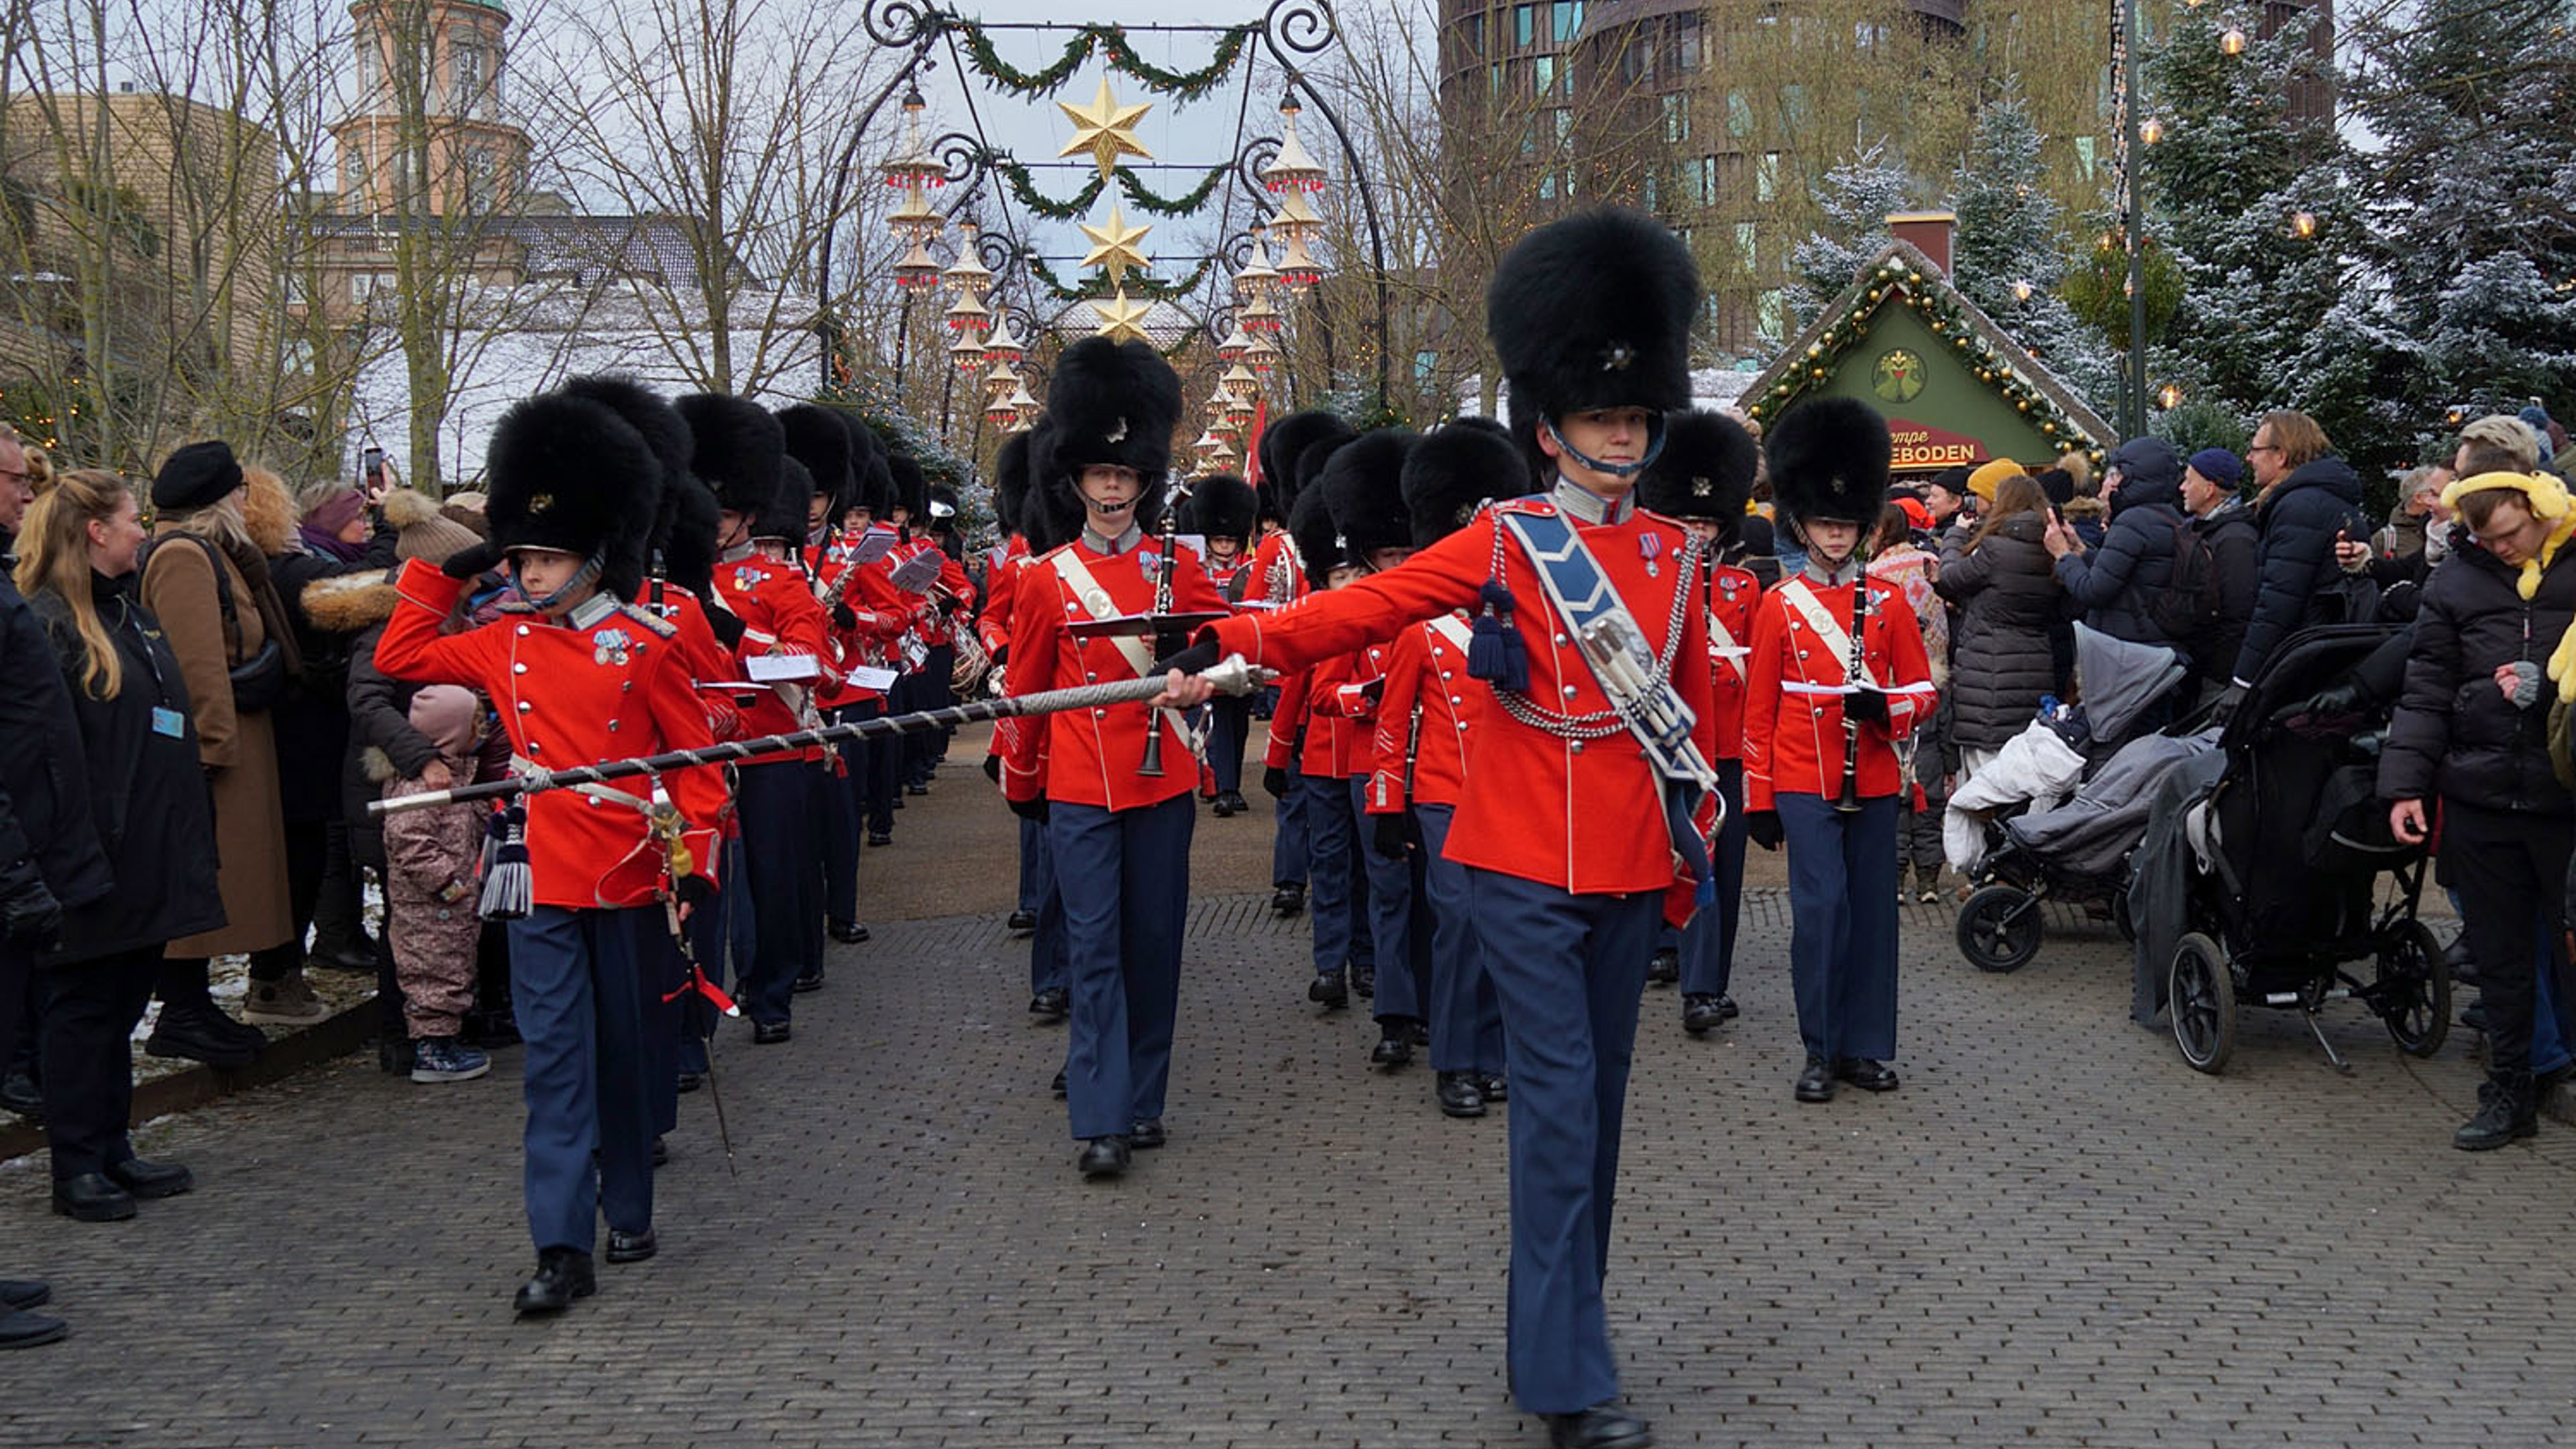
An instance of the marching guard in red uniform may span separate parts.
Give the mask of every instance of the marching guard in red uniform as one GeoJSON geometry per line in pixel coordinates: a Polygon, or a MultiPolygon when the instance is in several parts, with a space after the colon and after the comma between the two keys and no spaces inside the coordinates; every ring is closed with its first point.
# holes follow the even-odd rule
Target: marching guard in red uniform
{"type": "Polygon", "coordinates": [[[1770,430],[1767,448],[1776,509],[1806,550],[1806,568],[1762,597],[1752,638],[1744,721],[1744,776],[1749,837],[1767,850],[1787,846],[1793,916],[1792,973],[1805,1062],[1794,1089],[1801,1102],[1828,1102],[1841,1081],[1872,1092],[1893,1091],[1896,1018],[1896,819],[1903,783],[1899,747],[1938,704],[1919,628],[1898,586],[1866,578],[1862,545],[1885,503],[1891,439],[1883,419],[1864,403],[1830,396],[1795,407],[1770,430]]]}
{"type": "MultiPolygon", "coordinates": [[[[1547,496],[1504,502],[1403,565],[1275,615],[1228,619],[1170,662],[1194,673],[1234,653],[1261,667],[1310,666],[1460,608],[1473,609],[1469,669],[1492,688],[1445,854],[1465,867],[1509,1041],[1512,1244],[1507,1338],[1510,1376],[1521,1407],[1545,1418],[1557,1449],[1630,1449],[1653,1442],[1650,1429],[1620,1408],[1603,1295],[1625,1094],[1647,958],[1666,912],[1682,919],[1709,888],[1704,844],[1690,816],[1713,781],[1714,723],[1696,715],[1711,689],[1698,551],[1679,526],[1640,511],[1631,490],[1661,440],[1665,413],[1689,403],[1686,333],[1700,294],[1688,250],[1664,227],[1634,212],[1603,209],[1537,228],[1505,255],[1488,294],[1488,323],[1508,384],[1515,435],[1556,471],[1547,496]]],[[[1187,682],[1182,698],[1209,693],[1206,681],[1187,682]]]]}
{"type": "Polygon", "coordinates": [[[1688,1035],[1700,1036],[1739,1014],[1729,992],[1747,841],[1743,795],[1743,724],[1749,648],[1761,586],[1751,571],[1721,561],[1737,539],[1759,464],[1759,446],[1740,424],[1720,414],[1686,410],[1667,418],[1666,447],[1637,485],[1642,507],[1682,522],[1703,552],[1713,694],[1709,709],[1716,733],[1715,761],[1725,813],[1711,850],[1716,894],[1714,909],[1700,911],[1685,930],[1668,934],[1682,994],[1682,1024],[1688,1035]]]}
{"type": "MultiPolygon", "coordinates": [[[[1215,474],[1196,480],[1183,506],[1182,532],[1202,535],[1206,545],[1205,559],[1210,580],[1230,606],[1239,605],[1253,585],[1253,535],[1257,527],[1257,499],[1253,489],[1237,475],[1215,474]]],[[[1207,751],[1214,814],[1223,819],[1250,811],[1241,790],[1242,771],[1248,742],[1252,703],[1250,696],[1219,696],[1209,704],[1207,751]]]]}
{"type": "MultiPolygon", "coordinates": [[[[1066,924],[1071,1003],[1066,1078],[1071,1135],[1085,1144],[1076,1164],[1085,1177],[1114,1177],[1128,1168],[1132,1149],[1162,1146],[1194,820],[1195,759],[1177,711],[1135,704],[1007,722],[1001,785],[1015,813],[1045,822],[1066,924]]],[[[1196,556],[1171,557],[1154,533],[1181,399],[1178,377],[1149,346],[1094,336],[1077,341],[1059,356],[1050,382],[1048,442],[1031,457],[1032,492],[1068,541],[1021,570],[1006,677],[1013,695],[1150,673],[1154,639],[1132,633],[1078,638],[1072,624],[1155,614],[1165,579],[1173,611],[1224,610],[1196,556]]]]}
{"type": "MultiPolygon", "coordinates": [[[[524,821],[524,838],[505,841],[486,882],[485,913],[507,918],[515,1020],[525,1043],[525,1198],[539,1268],[514,1298],[519,1313],[557,1312],[596,1289],[592,1260],[597,1214],[608,1218],[610,1262],[641,1261],[657,1250],[652,1221],[652,1119],[642,995],[684,904],[712,896],[723,785],[715,770],[694,767],[665,774],[657,791],[593,787],[540,792],[502,817],[524,821]]],[[[706,717],[667,621],[622,601],[642,584],[660,469],[646,441],[613,410],[592,399],[551,393],[516,405],[495,428],[488,461],[492,542],[458,553],[441,570],[413,560],[398,578],[399,602],[374,655],[390,677],[476,687],[494,704],[523,774],[711,743],[706,717]],[[468,579],[506,559],[517,602],[499,620],[457,635],[439,632],[468,579]]]]}
{"type": "MultiPolygon", "coordinates": [[[[989,566],[984,591],[985,606],[975,626],[996,669],[996,689],[1007,687],[1013,611],[1022,573],[1038,557],[1055,547],[1044,506],[1032,495],[1031,456],[1048,448],[1049,431],[1042,420],[1035,429],[1009,438],[998,452],[994,480],[996,518],[1008,536],[1002,555],[989,566]]],[[[1023,816],[1018,821],[1018,896],[1008,928],[1030,936],[1030,1014],[1048,1022],[1064,1021],[1070,1009],[1064,923],[1044,821],[1023,816]]],[[[987,774],[999,783],[1007,731],[994,731],[986,764],[987,774]]]]}
{"type": "MultiPolygon", "coordinates": [[[[1248,581],[1237,607],[1244,611],[1267,611],[1284,607],[1309,591],[1307,578],[1291,527],[1297,490],[1297,463],[1309,447],[1332,448],[1356,435],[1347,422],[1324,410],[1309,410],[1278,419],[1261,431],[1255,451],[1260,473],[1256,491],[1276,524],[1256,544],[1248,581]]],[[[1276,700],[1267,723],[1270,740],[1265,752],[1264,790],[1274,798],[1273,911],[1285,917],[1304,909],[1309,886],[1311,850],[1305,816],[1305,794],[1299,782],[1303,766],[1293,723],[1286,718],[1292,691],[1302,691],[1302,683],[1292,677],[1276,681],[1276,700]]]]}
{"type": "MultiPolygon", "coordinates": [[[[1375,944],[1369,921],[1368,880],[1361,866],[1357,811],[1348,781],[1366,770],[1369,706],[1365,695],[1353,693],[1356,714],[1344,704],[1341,686],[1354,680],[1354,651],[1330,656],[1284,677],[1265,758],[1265,789],[1284,771],[1284,788],[1300,798],[1299,827],[1306,847],[1307,908],[1312,936],[1312,973],[1305,996],[1328,1012],[1344,1009],[1354,991],[1366,998],[1374,993],[1375,944]]],[[[1321,487],[1306,488],[1291,506],[1293,551],[1309,597],[1336,588],[1357,575],[1358,565],[1347,556],[1321,487]]]]}

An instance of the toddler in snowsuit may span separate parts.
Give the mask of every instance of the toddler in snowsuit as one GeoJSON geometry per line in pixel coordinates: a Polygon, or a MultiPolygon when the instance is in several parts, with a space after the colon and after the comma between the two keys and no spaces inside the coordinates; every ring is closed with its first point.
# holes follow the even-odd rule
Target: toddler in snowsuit
{"type": "MultiPolygon", "coordinates": [[[[489,1071],[488,1057],[460,1041],[464,1015],[473,1007],[482,921],[477,913],[478,869],[486,809],[468,802],[390,813],[383,820],[389,940],[403,997],[407,1025],[415,1044],[414,1082],[433,1083],[471,1079],[489,1071]]],[[[416,692],[407,711],[411,727],[437,746],[439,759],[421,775],[388,779],[382,797],[393,800],[473,781],[485,712],[478,694],[455,685],[426,685],[416,692]]]]}

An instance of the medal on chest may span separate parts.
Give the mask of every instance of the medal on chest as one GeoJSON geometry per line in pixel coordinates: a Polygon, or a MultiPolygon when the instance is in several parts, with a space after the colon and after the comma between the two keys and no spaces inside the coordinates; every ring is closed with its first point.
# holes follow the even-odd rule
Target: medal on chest
{"type": "Polygon", "coordinates": [[[598,630],[592,634],[595,664],[625,667],[630,662],[630,651],[641,647],[621,628],[611,627],[598,630]]]}
{"type": "Polygon", "coordinates": [[[1663,551],[1664,539],[1660,534],[1650,530],[1640,532],[1639,539],[1641,554],[1644,560],[1644,570],[1649,578],[1659,577],[1660,569],[1659,560],[1663,551]]]}

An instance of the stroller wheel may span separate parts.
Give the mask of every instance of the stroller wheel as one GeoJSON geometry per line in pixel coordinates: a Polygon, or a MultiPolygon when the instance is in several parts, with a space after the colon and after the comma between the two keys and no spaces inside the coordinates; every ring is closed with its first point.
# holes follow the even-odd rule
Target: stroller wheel
{"type": "Polygon", "coordinates": [[[1975,890],[1960,910],[1955,929],[1957,944],[1963,956],[1981,971],[2009,974],[2025,965],[2038,953],[2045,927],[2039,898],[2012,885],[1994,884],[1975,890]]]}
{"type": "Polygon", "coordinates": [[[2372,1005],[2381,1016],[2397,1048],[2418,1058],[2434,1056],[2445,1042],[2451,1021],[2451,979],[2445,954],[2429,926],[2410,919],[2393,926],[2378,955],[2372,1005]]]}
{"type": "Polygon", "coordinates": [[[2209,936],[2196,932],[2183,934],[2169,968],[2167,984],[2168,1007],[2176,1042],[2187,1063],[2201,1072],[2216,1074],[2222,1071],[2232,1050],[2236,1018],[2235,988],[2222,950],[2209,936]]]}

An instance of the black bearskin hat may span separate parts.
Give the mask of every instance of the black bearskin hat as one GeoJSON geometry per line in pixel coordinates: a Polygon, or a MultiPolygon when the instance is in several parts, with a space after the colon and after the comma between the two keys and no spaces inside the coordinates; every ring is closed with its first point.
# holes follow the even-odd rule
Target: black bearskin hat
{"type": "Polygon", "coordinates": [[[1231,474],[1214,474],[1198,479],[1182,511],[1181,528],[1212,538],[1219,537],[1249,540],[1258,526],[1259,505],[1254,490],[1241,477],[1231,474]]]}
{"type": "Polygon", "coordinates": [[[1667,415],[1665,447],[1638,480],[1636,495],[1640,506],[1668,517],[1715,520],[1732,529],[1743,517],[1760,459],[1759,446],[1745,428],[1733,419],[1714,412],[1683,410],[1667,415]]]}
{"type": "Polygon", "coordinates": [[[812,476],[816,490],[829,495],[827,517],[834,525],[856,498],[851,434],[832,411],[809,402],[795,404],[778,411],[787,455],[804,465],[812,476]]]}
{"type": "Polygon", "coordinates": [[[1325,505],[1351,559],[1361,561],[1378,549],[1412,547],[1412,527],[1402,493],[1401,480],[1407,458],[1419,439],[1410,429],[1386,428],[1367,432],[1334,452],[1317,480],[1325,505]]]}
{"type": "Polygon", "coordinates": [[[493,542],[506,549],[530,546],[600,560],[600,587],[621,600],[631,599],[644,580],[648,543],[658,508],[662,469],[643,436],[612,409],[589,398],[549,392],[511,406],[493,430],[487,455],[487,514],[493,542]]]}
{"type": "Polygon", "coordinates": [[[1466,524],[1486,502],[1525,495],[1535,484],[1525,459],[1502,426],[1480,418],[1459,418],[1426,433],[1404,459],[1400,491],[1411,520],[1414,547],[1426,547],[1466,524]]]}
{"type": "Polygon", "coordinates": [[[1852,521],[1867,528],[1875,524],[1885,506],[1893,446],[1885,421],[1875,409],[1853,398],[1821,397],[1797,405],[1768,430],[1765,449],[1776,510],[1792,518],[1852,521]]]}
{"type": "Polygon", "coordinates": [[[891,509],[893,498],[893,483],[885,446],[874,431],[853,413],[840,409],[832,409],[848,434],[854,488],[848,506],[866,508],[873,522],[882,523],[891,509]]]}
{"type": "Polygon", "coordinates": [[[1265,475],[1255,487],[1256,509],[1256,522],[1264,524],[1274,522],[1285,528],[1287,510],[1279,483],[1265,475]]]}
{"type": "Polygon", "coordinates": [[[1070,536],[1058,531],[1058,520],[1038,482],[1036,472],[1052,446],[1052,425],[1042,417],[1031,430],[1012,439],[1026,445],[1014,468],[1007,445],[996,472],[996,503],[1007,491],[1012,499],[1013,528],[1026,542],[1031,555],[1045,553],[1069,541],[1070,536]]]}
{"type": "Polygon", "coordinates": [[[801,546],[807,537],[810,503],[818,489],[814,476],[804,464],[792,457],[782,457],[779,486],[769,509],[757,515],[751,526],[750,537],[782,539],[801,546]]]}
{"type": "Polygon", "coordinates": [[[1351,443],[1359,435],[1350,431],[1323,437],[1297,452],[1288,491],[1293,514],[1293,501],[1315,487],[1325,467],[1337,452],[1351,443]]]}
{"type": "Polygon", "coordinates": [[[1034,490],[1055,517],[1055,532],[1064,539],[1076,537],[1088,512],[1075,483],[1085,466],[1106,465],[1129,467],[1139,475],[1142,492],[1134,514],[1137,525],[1150,531],[1158,524],[1170,465],[1172,434],[1183,408],[1178,377],[1167,363],[1142,341],[1115,342],[1097,335],[1075,341],[1056,359],[1045,404],[1052,435],[1048,446],[1031,452],[1034,490]]]}
{"type": "Polygon", "coordinates": [[[1659,414],[1689,407],[1688,332],[1701,294],[1695,264],[1684,244],[1659,222],[1632,210],[1605,207],[1552,222],[1525,235],[1501,259],[1487,292],[1487,324],[1509,391],[1510,426],[1516,440],[1535,455],[1538,421],[1606,407],[1642,407],[1659,414]]]}
{"type": "Polygon", "coordinates": [[[955,489],[945,484],[929,485],[927,490],[928,516],[927,525],[932,527],[951,528],[959,526],[960,500],[955,489]]]}
{"type": "Polygon", "coordinates": [[[673,404],[692,430],[693,446],[689,470],[708,485],[723,510],[753,516],[775,505],[785,440],[778,418],[749,400],[722,394],[701,393],[682,396],[673,404]]]}
{"type": "Polygon", "coordinates": [[[1291,505],[1288,529],[1299,556],[1308,585],[1315,590],[1325,589],[1332,568],[1355,565],[1357,561],[1349,556],[1344,538],[1336,529],[1320,487],[1301,494],[1291,505]]]}
{"type": "MultiPolygon", "coordinates": [[[[648,565],[677,580],[672,561],[674,539],[683,521],[681,512],[695,501],[709,497],[688,470],[693,443],[688,424],[671,405],[632,376],[603,374],[569,379],[560,390],[567,395],[586,398],[613,410],[641,435],[661,465],[656,516],[648,540],[648,565]]],[[[713,563],[714,510],[710,499],[703,515],[708,535],[702,548],[708,572],[713,563]]],[[[680,579],[681,586],[697,593],[696,585],[680,579]]],[[[683,543],[678,551],[688,555],[691,546],[683,543]]]]}
{"type": "Polygon", "coordinates": [[[1005,537],[1020,532],[1019,515],[1027,492],[1030,433],[1017,433],[1006,438],[997,451],[993,475],[994,507],[998,527],[1005,537]]]}
{"type": "Polygon", "coordinates": [[[1262,485],[1279,490],[1279,506],[1284,516],[1299,486],[1298,458],[1311,446],[1326,441],[1346,441],[1357,434],[1350,424],[1335,414],[1320,409],[1303,411],[1271,421],[1263,430],[1255,447],[1262,485]]]}
{"type": "Polygon", "coordinates": [[[927,527],[927,480],[918,462],[907,453],[889,452],[886,459],[893,488],[888,511],[902,507],[907,513],[909,526],[917,531],[927,527]]]}
{"type": "Polygon", "coordinates": [[[664,516],[669,522],[658,538],[663,572],[669,580],[703,600],[711,598],[721,522],[716,498],[703,482],[684,473],[666,484],[664,516]]]}

